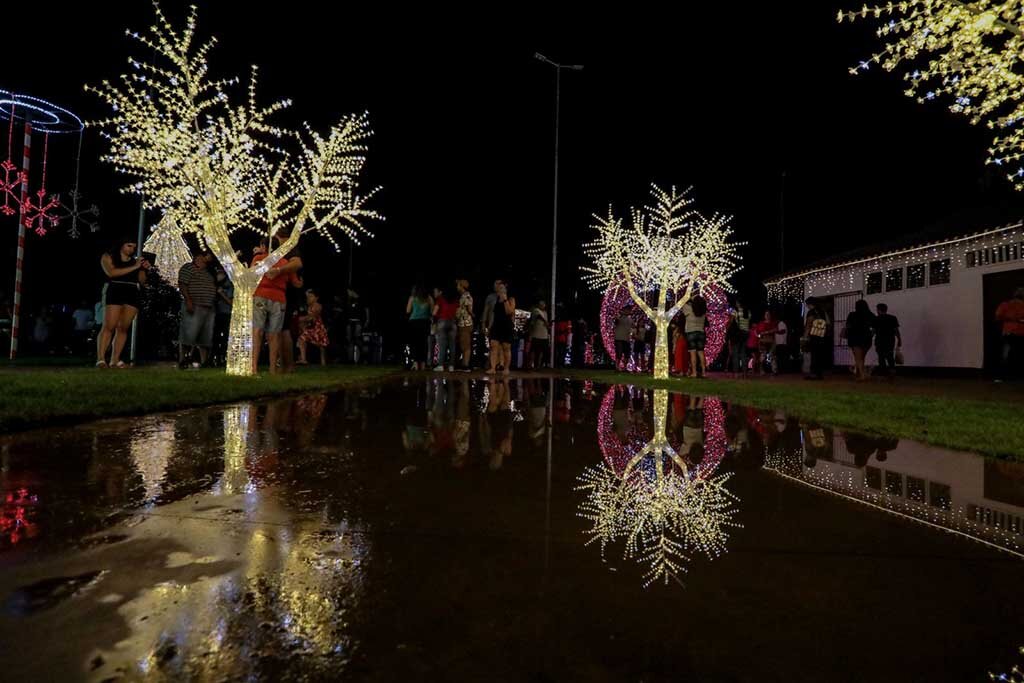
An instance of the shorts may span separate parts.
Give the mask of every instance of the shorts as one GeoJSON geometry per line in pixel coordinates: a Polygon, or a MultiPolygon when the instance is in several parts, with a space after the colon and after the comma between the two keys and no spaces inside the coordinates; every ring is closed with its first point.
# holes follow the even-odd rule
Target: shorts
{"type": "Polygon", "coordinates": [[[254,297],[253,308],[253,328],[264,331],[269,334],[277,334],[282,330],[284,322],[285,312],[285,303],[272,300],[261,297],[254,297]]]}
{"type": "Polygon", "coordinates": [[[138,284],[118,281],[110,281],[104,285],[103,290],[102,298],[104,306],[125,305],[139,309],[140,295],[138,284]]]}
{"type": "Polygon", "coordinates": [[[215,318],[214,308],[209,306],[195,306],[191,314],[183,307],[181,313],[181,318],[179,330],[179,344],[186,346],[192,346],[211,347],[213,338],[215,318]]]}
{"type": "Polygon", "coordinates": [[[691,332],[687,332],[686,337],[688,350],[693,351],[702,351],[705,349],[706,339],[706,333],[703,331],[695,331],[691,332]]]}

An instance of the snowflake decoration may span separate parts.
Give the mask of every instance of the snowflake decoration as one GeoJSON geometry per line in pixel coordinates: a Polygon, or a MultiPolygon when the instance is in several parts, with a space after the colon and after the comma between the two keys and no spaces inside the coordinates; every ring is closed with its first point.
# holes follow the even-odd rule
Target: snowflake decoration
{"type": "Polygon", "coordinates": [[[100,212],[98,206],[94,203],[87,208],[81,208],[83,195],[76,190],[70,192],[71,206],[63,203],[59,206],[59,218],[62,222],[70,219],[71,223],[68,233],[70,237],[75,238],[81,237],[78,225],[80,222],[87,227],[92,234],[100,230],[99,219],[100,212]]]}
{"type": "Polygon", "coordinates": [[[20,206],[21,202],[18,193],[18,188],[26,181],[26,177],[23,171],[21,171],[12,163],[9,158],[0,163],[0,192],[3,196],[4,203],[0,208],[0,214],[10,216],[15,214],[20,206]],[[10,206],[13,200],[14,206],[10,206]]]}
{"type": "Polygon", "coordinates": [[[35,194],[37,198],[37,203],[33,203],[31,196],[27,197],[23,207],[24,216],[23,221],[26,228],[32,229],[40,236],[44,236],[50,228],[56,227],[60,222],[60,217],[56,212],[61,205],[58,195],[50,195],[47,201],[45,188],[41,188],[35,194]]]}

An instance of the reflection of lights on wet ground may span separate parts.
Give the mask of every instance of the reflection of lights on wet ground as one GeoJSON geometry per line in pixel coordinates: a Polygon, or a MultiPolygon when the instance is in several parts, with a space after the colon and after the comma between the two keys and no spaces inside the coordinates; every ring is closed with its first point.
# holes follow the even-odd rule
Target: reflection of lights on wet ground
{"type": "Polygon", "coordinates": [[[670,443],[667,432],[668,392],[654,391],[653,437],[631,428],[624,443],[615,432],[613,410],[618,388],[612,387],[606,396],[599,411],[598,437],[605,460],[599,465],[586,468],[579,478],[577,489],[586,494],[577,514],[591,523],[588,544],[598,541],[603,555],[608,545],[619,540],[625,541],[624,557],[651,565],[645,576],[645,586],[657,580],[679,580],[693,551],[713,559],[725,552],[730,529],[740,525],[733,520],[738,500],[725,486],[732,474],[715,474],[725,450],[724,419],[721,403],[717,401],[702,403],[706,450],[705,458],[697,465],[688,464],[670,443]]]}
{"type": "Polygon", "coordinates": [[[142,479],[146,501],[153,501],[161,495],[168,464],[175,448],[175,426],[173,421],[165,418],[146,422],[132,435],[130,449],[133,462],[142,479]]]}

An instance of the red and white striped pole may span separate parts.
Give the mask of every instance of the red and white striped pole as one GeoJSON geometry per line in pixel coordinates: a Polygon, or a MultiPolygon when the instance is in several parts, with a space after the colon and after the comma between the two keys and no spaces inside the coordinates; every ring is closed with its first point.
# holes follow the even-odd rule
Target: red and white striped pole
{"type": "Polygon", "coordinates": [[[24,131],[21,196],[21,209],[19,214],[16,271],[11,337],[10,360],[16,360],[18,346],[23,267],[25,248],[26,228],[24,220],[25,216],[25,208],[28,197],[28,191],[32,128],[30,122],[26,120],[24,131]]]}

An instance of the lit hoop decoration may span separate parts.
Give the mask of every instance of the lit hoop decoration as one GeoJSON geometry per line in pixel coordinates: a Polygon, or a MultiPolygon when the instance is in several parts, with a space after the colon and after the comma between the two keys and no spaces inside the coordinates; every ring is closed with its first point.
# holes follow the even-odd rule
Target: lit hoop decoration
{"type": "Polygon", "coordinates": [[[46,151],[50,134],[78,134],[79,140],[76,162],[74,195],[76,204],[72,212],[74,233],[77,227],[78,168],[84,124],[80,118],[68,110],[41,99],[0,89],[0,119],[8,121],[7,157],[0,165],[3,175],[0,185],[0,191],[4,196],[4,204],[0,211],[3,215],[13,215],[14,211],[9,204],[12,199],[18,208],[18,238],[10,355],[11,360],[16,358],[18,345],[26,228],[34,225],[38,234],[45,234],[47,221],[52,228],[59,223],[61,217],[55,213],[60,207],[59,198],[54,195],[46,200],[46,151]],[[42,132],[44,136],[44,150],[42,182],[34,203],[29,193],[29,178],[32,135],[33,131],[42,132]],[[19,172],[12,159],[14,123],[22,125],[24,129],[22,165],[19,172]],[[19,186],[21,191],[16,195],[15,188],[19,186]]]}
{"type": "Polygon", "coordinates": [[[0,89],[0,111],[6,119],[12,116],[15,123],[21,123],[30,122],[34,131],[45,133],[57,134],[82,133],[85,124],[77,115],[66,109],[42,99],[14,93],[0,89]]]}
{"type": "MultiPolygon", "coordinates": [[[[632,318],[636,324],[647,320],[647,316],[635,305],[626,287],[613,282],[606,290],[603,297],[600,312],[600,337],[614,365],[618,361],[615,348],[614,330],[616,321],[622,310],[628,306],[633,308],[632,318]]],[[[709,365],[715,361],[725,346],[727,328],[729,320],[729,305],[724,289],[716,284],[705,288],[704,295],[707,302],[707,315],[709,323],[705,348],[705,354],[709,365]]]]}

